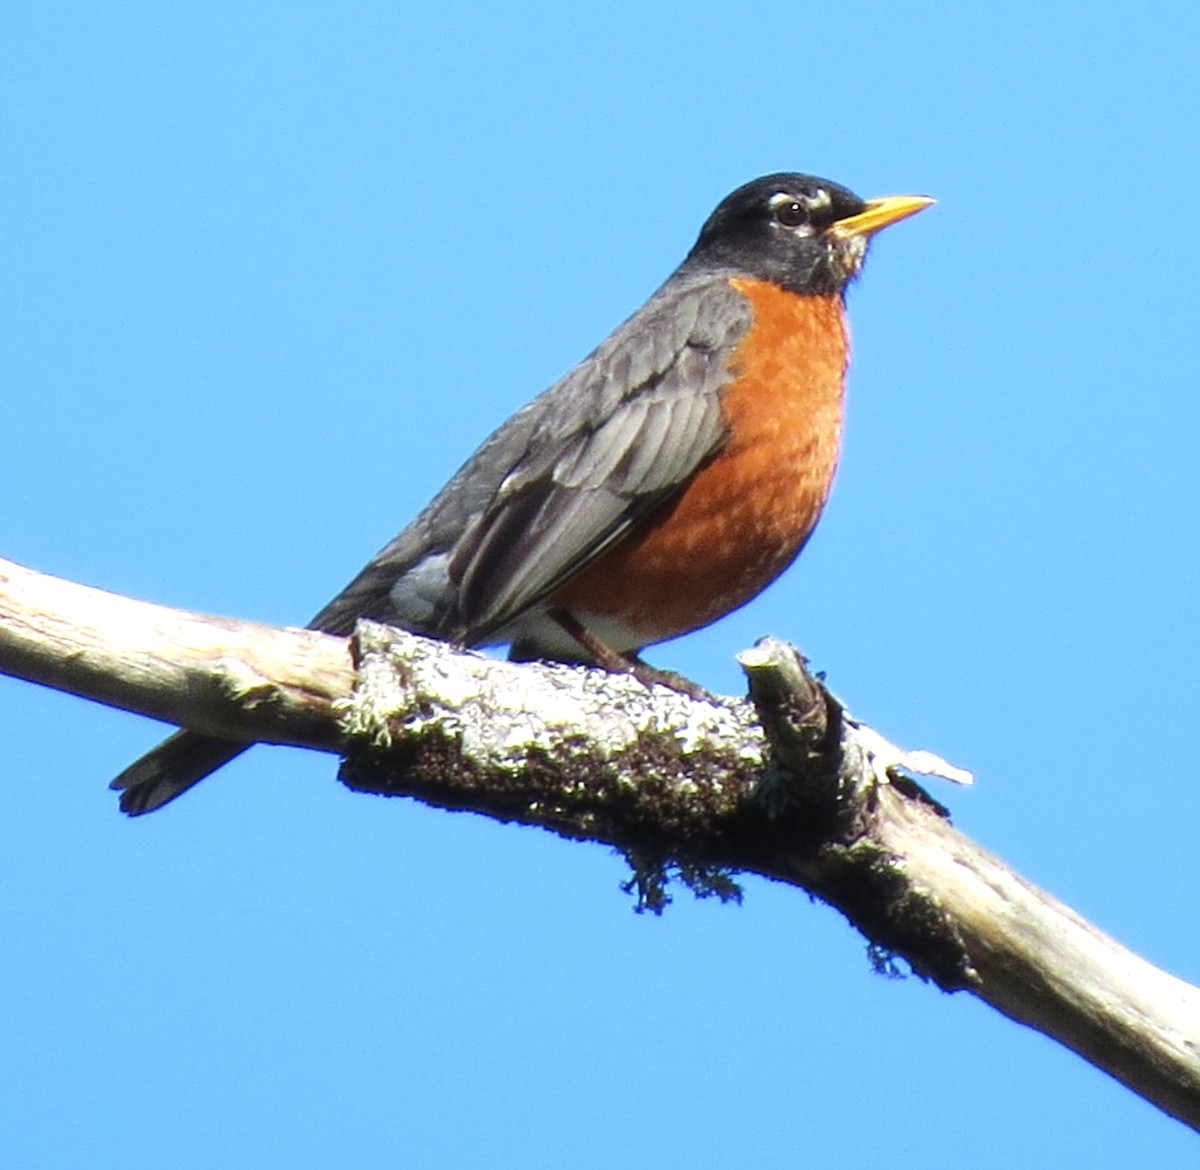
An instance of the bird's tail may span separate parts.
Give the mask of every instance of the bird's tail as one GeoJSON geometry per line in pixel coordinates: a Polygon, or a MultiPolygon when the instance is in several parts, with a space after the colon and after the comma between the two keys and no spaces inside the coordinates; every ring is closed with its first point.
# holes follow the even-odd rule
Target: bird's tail
{"type": "Polygon", "coordinates": [[[247,749],[251,744],[209,736],[181,729],[128,767],[110,783],[110,789],[121,791],[120,809],[134,817],[154,811],[171,801],[247,749]]]}

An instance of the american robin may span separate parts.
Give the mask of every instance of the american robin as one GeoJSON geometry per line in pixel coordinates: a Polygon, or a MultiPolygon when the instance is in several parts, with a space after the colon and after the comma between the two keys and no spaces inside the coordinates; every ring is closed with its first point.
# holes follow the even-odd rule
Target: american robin
{"type": "MultiPolygon", "coordinates": [[[[712,212],[687,258],[650,300],[578,366],[494,432],[417,518],[311,621],[310,628],[346,636],[362,616],[471,646],[508,643],[514,659],[542,658],[631,670],[641,648],[695,630],[741,606],[773,581],[797,555],[814,528],[829,492],[839,454],[844,378],[850,352],[843,301],[874,233],[927,207],[933,200],[910,195],[863,201],[844,187],[812,176],[783,173],[757,179],[734,191],[712,212]]],[[[169,738],[114,779],[123,811],[137,816],[166,803],[250,746],[185,730],[169,738]]]]}

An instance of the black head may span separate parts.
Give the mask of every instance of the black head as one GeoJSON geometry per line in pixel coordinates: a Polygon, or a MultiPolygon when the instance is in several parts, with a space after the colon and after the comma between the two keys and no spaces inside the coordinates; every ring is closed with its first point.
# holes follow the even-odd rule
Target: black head
{"type": "Polygon", "coordinates": [[[934,201],[923,197],[904,196],[865,201],[847,189],[826,179],[782,172],[754,180],[731,193],[710,216],[685,263],[686,268],[729,269],[754,278],[768,280],[799,294],[826,295],[838,293],[860,272],[870,237],[884,226],[916,213],[934,201]]]}

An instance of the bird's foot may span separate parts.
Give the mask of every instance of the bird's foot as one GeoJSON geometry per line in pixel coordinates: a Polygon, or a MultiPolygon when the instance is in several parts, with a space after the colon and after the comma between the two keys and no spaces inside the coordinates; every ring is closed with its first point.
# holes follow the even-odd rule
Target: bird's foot
{"type": "Polygon", "coordinates": [[[655,668],[642,661],[636,654],[616,651],[594,635],[570,613],[564,610],[553,610],[550,616],[587,652],[594,664],[611,673],[631,674],[648,689],[655,685],[664,686],[695,700],[712,701],[714,696],[694,682],[675,672],[655,668]]]}
{"type": "Polygon", "coordinates": [[[716,697],[698,684],[676,672],[653,667],[636,657],[627,659],[626,670],[648,688],[658,685],[666,687],[694,700],[711,702],[716,701],[716,697]]]}

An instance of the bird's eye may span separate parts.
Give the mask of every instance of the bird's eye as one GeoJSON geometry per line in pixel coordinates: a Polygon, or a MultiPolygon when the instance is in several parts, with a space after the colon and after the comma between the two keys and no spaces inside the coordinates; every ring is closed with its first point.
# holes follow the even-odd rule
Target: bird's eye
{"type": "Polygon", "coordinates": [[[804,224],[808,218],[808,208],[798,200],[791,199],[780,202],[775,209],[776,220],[785,227],[793,228],[804,224]]]}

